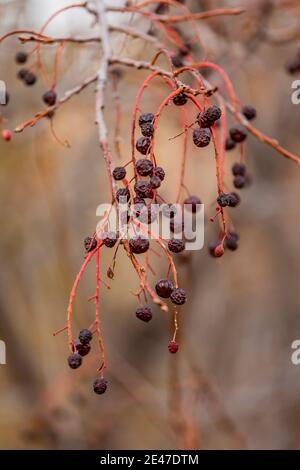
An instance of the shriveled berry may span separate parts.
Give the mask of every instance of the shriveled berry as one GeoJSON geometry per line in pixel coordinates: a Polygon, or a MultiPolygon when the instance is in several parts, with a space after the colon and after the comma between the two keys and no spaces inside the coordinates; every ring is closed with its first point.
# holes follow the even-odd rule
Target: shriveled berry
{"type": "Polygon", "coordinates": [[[184,289],[180,288],[174,288],[170,296],[171,301],[175,304],[178,305],[183,305],[186,301],[186,294],[184,289]]]}
{"type": "Polygon", "coordinates": [[[57,99],[57,95],[55,91],[53,90],[48,90],[43,94],[42,98],[46,105],[51,106],[55,105],[57,99]]]}
{"type": "Polygon", "coordinates": [[[246,165],[242,163],[237,162],[233,164],[232,169],[232,173],[235,177],[236,176],[238,175],[245,176],[247,169],[246,165]]]}
{"type": "Polygon", "coordinates": [[[136,169],[137,173],[141,176],[152,176],[153,172],[153,163],[148,159],[138,159],[136,163],[136,169]]]}
{"type": "Polygon", "coordinates": [[[228,194],[228,206],[231,207],[235,207],[240,204],[241,199],[239,195],[235,192],[232,192],[228,194]]]}
{"type": "Polygon", "coordinates": [[[249,120],[251,120],[255,119],[257,115],[257,111],[256,110],[253,106],[249,105],[245,105],[242,109],[242,112],[245,117],[249,120]]]}
{"type": "Polygon", "coordinates": [[[214,105],[199,113],[197,117],[197,121],[200,127],[205,128],[209,128],[219,119],[220,119],[222,113],[220,108],[218,106],[214,105]]]}
{"type": "Polygon", "coordinates": [[[169,298],[173,289],[173,285],[171,281],[167,279],[161,279],[156,283],[155,288],[156,292],[160,297],[165,298],[169,298]]]}
{"type": "Polygon", "coordinates": [[[141,254],[146,252],[147,251],[148,251],[150,244],[148,239],[141,236],[136,236],[129,240],[129,246],[132,253],[137,254],[141,254]]]}
{"type": "Polygon", "coordinates": [[[153,198],[154,192],[153,194],[153,190],[149,182],[148,181],[140,180],[136,182],[134,186],[134,189],[137,195],[144,198],[153,198]]]}
{"type": "Polygon", "coordinates": [[[193,134],[193,140],[194,144],[198,147],[205,147],[209,145],[211,138],[211,132],[209,128],[203,128],[197,127],[199,128],[194,129],[193,134]]]}
{"type": "Polygon", "coordinates": [[[145,124],[148,123],[153,123],[154,119],[154,114],[152,113],[143,113],[139,118],[139,125],[140,127],[145,124]]]}
{"type": "Polygon", "coordinates": [[[228,197],[229,195],[230,194],[222,192],[224,193],[220,193],[217,199],[217,203],[222,207],[225,207],[229,205],[229,201],[228,197]]]}
{"type": "Polygon", "coordinates": [[[2,132],[2,136],[3,140],[7,141],[8,143],[12,138],[12,133],[11,131],[7,129],[3,129],[2,132]]]}
{"type": "Polygon", "coordinates": [[[245,128],[245,127],[240,124],[237,124],[231,128],[229,132],[231,138],[234,142],[239,143],[243,142],[247,137],[247,132],[245,128]]]}
{"type": "Polygon", "coordinates": [[[151,141],[149,137],[142,137],[138,139],[136,143],[136,148],[141,154],[145,155],[148,153],[151,143],[151,141]]]}
{"type": "Polygon", "coordinates": [[[177,342],[175,341],[170,341],[168,345],[168,349],[171,354],[173,354],[177,353],[177,352],[179,348],[179,346],[177,342]]]}
{"type": "Polygon", "coordinates": [[[68,358],[68,364],[71,369],[76,369],[80,367],[82,363],[82,357],[81,355],[77,353],[72,353],[68,358]]]}
{"type": "Polygon", "coordinates": [[[26,85],[28,86],[32,86],[36,83],[37,79],[37,75],[32,72],[28,71],[25,75],[23,79],[26,85]]]}
{"type": "Polygon", "coordinates": [[[233,183],[235,187],[235,188],[240,189],[244,187],[246,183],[246,178],[244,176],[238,175],[234,177],[233,183]]]}
{"type": "Polygon", "coordinates": [[[172,63],[174,67],[179,68],[183,66],[184,64],[183,60],[183,56],[180,54],[176,54],[178,55],[173,55],[171,58],[172,63]]]}
{"type": "Polygon", "coordinates": [[[97,242],[96,238],[92,237],[86,237],[84,240],[84,245],[86,252],[90,252],[94,250],[97,246],[97,242]]]}
{"type": "Polygon", "coordinates": [[[158,167],[160,166],[154,168],[153,173],[155,176],[159,177],[160,180],[163,181],[165,177],[165,172],[162,167],[158,167]]]}
{"type": "Polygon", "coordinates": [[[230,138],[232,137],[227,137],[225,143],[225,148],[227,151],[230,150],[234,149],[236,147],[236,143],[230,138]]]}
{"type": "Polygon", "coordinates": [[[135,313],[137,318],[145,322],[149,322],[152,318],[152,312],[150,307],[148,306],[145,306],[138,308],[135,313]]]}
{"type": "Polygon", "coordinates": [[[185,243],[183,240],[177,239],[172,239],[168,241],[168,248],[171,252],[175,253],[179,253],[185,250],[185,243]]]}
{"type": "Polygon", "coordinates": [[[115,245],[117,241],[117,236],[115,232],[109,231],[111,232],[104,232],[102,233],[101,238],[105,246],[109,248],[113,248],[115,245]]]}
{"type": "Polygon", "coordinates": [[[150,185],[152,189],[156,189],[160,187],[161,185],[161,179],[157,176],[155,175],[151,177],[150,181],[150,185]]]}
{"type": "Polygon", "coordinates": [[[79,341],[75,343],[75,349],[78,354],[83,357],[87,355],[90,352],[91,348],[90,344],[83,344],[79,341]]]}
{"type": "Polygon", "coordinates": [[[107,380],[106,380],[103,378],[98,378],[94,381],[93,385],[93,389],[95,393],[100,395],[105,393],[107,389],[107,380]]]}
{"type": "Polygon", "coordinates": [[[195,213],[199,210],[198,205],[201,204],[201,201],[199,197],[195,195],[191,195],[184,200],[184,206],[185,208],[193,213],[195,213]]]}
{"type": "Polygon", "coordinates": [[[126,188],[121,188],[117,190],[116,194],[116,198],[118,202],[125,202],[125,203],[129,201],[130,199],[130,193],[128,189],[126,188]]]}
{"type": "Polygon", "coordinates": [[[154,127],[152,123],[146,123],[141,126],[141,132],[144,137],[152,137],[154,133],[154,127]]]}
{"type": "Polygon", "coordinates": [[[126,168],[121,166],[114,168],[112,175],[113,173],[113,178],[117,181],[124,179],[126,175],[126,168]]]}
{"type": "Polygon", "coordinates": [[[27,75],[28,71],[27,69],[23,68],[22,68],[18,71],[17,76],[20,80],[24,80],[26,75],[27,75]]]}
{"type": "Polygon", "coordinates": [[[173,98],[173,103],[177,106],[182,106],[186,104],[188,100],[188,96],[183,92],[181,92],[173,98]]]}
{"type": "Polygon", "coordinates": [[[16,63],[21,64],[22,64],[26,63],[28,58],[28,54],[26,52],[20,51],[16,53],[15,58],[16,63]]]}
{"type": "Polygon", "coordinates": [[[80,342],[80,343],[85,344],[89,344],[93,337],[93,336],[92,332],[88,329],[84,329],[82,330],[81,330],[78,337],[80,342]]]}

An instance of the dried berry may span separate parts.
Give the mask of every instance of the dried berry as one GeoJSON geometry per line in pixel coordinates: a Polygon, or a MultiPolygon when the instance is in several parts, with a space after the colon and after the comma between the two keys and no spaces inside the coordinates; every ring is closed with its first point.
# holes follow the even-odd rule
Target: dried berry
{"type": "Polygon", "coordinates": [[[153,190],[149,182],[142,180],[140,180],[136,182],[134,186],[134,189],[137,195],[144,198],[153,198],[154,192],[153,194],[153,190]]]}
{"type": "Polygon", "coordinates": [[[77,353],[72,353],[68,358],[68,364],[71,369],[76,369],[80,367],[82,363],[82,357],[81,355],[77,353]]]}
{"type": "Polygon", "coordinates": [[[115,232],[109,231],[111,232],[104,232],[102,233],[101,238],[105,246],[109,248],[113,248],[115,245],[117,241],[117,236],[115,232]]]}
{"type": "Polygon", "coordinates": [[[198,209],[198,205],[201,204],[201,201],[199,197],[194,195],[191,195],[184,200],[184,204],[185,208],[193,213],[196,213],[198,209]]]}
{"type": "Polygon", "coordinates": [[[236,145],[236,143],[230,138],[232,137],[227,137],[225,143],[225,148],[227,151],[230,150],[234,149],[236,145]]]}
{"type": "Polygon", "coordinates": [[[162,279],[156,283],[155,288],[156,292],[160,297],[165,298],[169,298],[173,289],[173,285],[171,281],[167,279],[162,279]]]}
{"type": "Polygon", "coordinates": [[[168,248],[171,252],[175,253],[179,253],[185,250],[185,243],[183,240],[177,239],[172,239],[168,241],[168,248]]]}
{"type": "Polygon", "coordinates": [[[94,381],[93,385],[93,389],[95,393],[100,395],[104,393],[107,389],[107,380],[106,380],[103,378],[98,378],[94,381]]]}
{"type": "Polygon", "coordinates": [[[240,189],[244,187],[246,183],[246,178],[244,176],[238,175],[234,177],[233,183],[235,187],[235,188],[240,189]]]}
{"type": "Polygon", "coordinates": [[[79,341],[75,343],[75,349],[78,354],[82,357],[86,356],[89,352],[90,352],[91,348],[90,344],[83,344],[79,341]]]}
{"type": "Polygon", "coordinates": [[[43,95],[42,98],[46,105],[51,106],[55,105],[57,99],[57,95],[55,91],[53,90],[48,90],[50,91],[46,91],[43,95]]]}
{"type": "Polygon", "coordinates": [[[229,201],[228,198],[229,194],[222,192],[224,193],[220,193],[217,199],[217,203],[222,207],[225,207],[229,205],[229,201]]]}
{"type": "Polygon", "coordinates": [[[37,80],[37,76],[32,72],[28,71],[25,75],[23,79],[24,81],[27,86],[31,86],[35,84],[37,80]]]}
{"type": "Polygon", "coordinates": [[[244,141],[247,137],[247,132],[245,128],[245,127],[240,124],[236,124],[238,125],[232,127],[229,132],[230,132],[230,136],[233,141],[237,143],[240,143],[244,141]]]}
{"type": "Polygon", "coordinates": [[[152,189],[156,189],[160,187],[161,185],[161,179],[157,176],[155,175],[151,177],[150,181],[150,185],[152,189]]]}
{"type": "Polygon", "coordinates": [[[117,190],[116,194],[116,198],[118,202],[126,203],[127,202],[130,200],[130,193],[128,189],[126,188],[121,188],[117,190]]]}
{"type": "Polygon", "coordinates": [[[235,192],[232,192],[228,194],[228,206],[231,207],[235,207],[239,204],[241,200],[239,195],[235,192]]]}
{"type": "Polygon", "coordinates": [[[86,252],[90,252],[94,250],[97,246],[97,240],[93,237],[86,237],[84,240],[84,245],[86,252]]]}
{"type": "Polygon", "coordinates": [[[27,62],[28,58],[28,54],[25,52],[21,51],[16,53],[15,58],[16,63],[21,64],[23,64],[27,62]]]}
{"type": "Polygon", "coordinates": [[[175,304],[178,305],[183,305],[186,301],[186,294],[184,289],[180,288],[174,288],[170,296],[171,301],[175,304]]]}
{"type": "Polygon", "coordinates": [[[199,113],[197,117],[197,121],[200,127],[205,128],[209,128],[219,119],[220,119],[222,113],[220,108],[218,106],[214,105],[199,113]]]}
{"type": "Polygon", "coordinates": [[[154,127],[152,123],[146,123],[141,126],[141,132],[144,137],[152,137],[154,133],[154,127]]]}
{"type": "Polygon", "coordinates": [[[209,128],[203,128],[197,127],[199,128],[194,129],[193,134],[193,140],[194,144],[198,147],[205,147],[209,145],[211,138],[211,132],[209,128]]]}
{"type": "Polygon", "coordinates": [[[137,318],[145,322],[149,322],[152,318],[152,313],[151,308],[147,306],[143,306],[143,307],[138,308],[135,313],[137,318]]]}
{"type": "Polygon", "coordinates": [[[112,174],[114,179],[117,181],[124,179],[126,176],[126,171],[125,167],[115,167],[112,174]]]}
{"type": "Polygon", "coordinates": [[[186,104],[188,100],[188,96],[183,92],[181,92],[173,98],[173,103],[178,106],[182,106],[186,104]]]}
{"type": "Polygon", "coordinates": [[[232,174],[235,176],[239,175],[244,176],[245,176],[247,168],[245,164],[236,162],[236,163],[233,164],[232,169],[232,174]]]}
{"type": "Polygon", "coordinates": [[[154,168],[153,173],[155,176],[159,177],[160,180],[163,181],[165,177],[165,172],[162,167],[158,167],[160,166],[154,168]]]}
{"type": "Polygon", "coordinates": [[[171,354],[173,354],[177,353],[177,352],[179,348],[179,346],[177,342],[175,341],[170,341],[168,345],[168,349],[171,354]]]}
{"type": "Polygon", "coordinates": [[[251,120],[255,119],[257,115],[257,111],[256,110],[253,106],[249,105],[245,105],[242,109],[242,112],[245,117],[249,120],[251,120]]]}
{"type": "Polygon", "coordinates": [[[136,143],[136,148],[141,154],[145,155],[148,153],[151,143],[151,141],[149,137],[142,137],[138,139],[136,143]]]}
{"type": "Polygon", "coordinates": [[[153,163],[148,159],[138,159],[136,163],[136,169],[137,173],[141,176],[152,176],[153,172],[153,163]]]}
{"type": "Polygon", "coordinates": [[[148,251],[150,244],[148,239],[141,236],[136,236],[129,240],[129,246],[132,253],[137,254],[141,254],[146,252],[147,251],[148,251]]]}
{"type": "Polygon", "coordinates": [[[89,344],[93,337],[93,336],[92,332],[88,329],[84,329],[82,330],[81,330],[78,337],[80,342],[80,343],[85,344],[89,344]]]}
{"type": "Polygon", "coordinates": [[[143,113],[139,118],[139,125],[140,127],[145,124],[148,123],[153,123],[154,119],[154,114],[152,113],[143,113]]]}

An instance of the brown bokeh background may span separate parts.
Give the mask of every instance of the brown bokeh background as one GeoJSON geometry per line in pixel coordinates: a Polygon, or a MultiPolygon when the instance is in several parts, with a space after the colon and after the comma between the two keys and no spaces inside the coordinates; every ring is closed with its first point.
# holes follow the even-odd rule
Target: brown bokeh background
{"type": "MultiPolygon", "coordinates": [[[[108,198],[105,167],[97,143],[97,130],[94,124],[94,91],[92,87],[66,104],[55,114],[54,126],[59,138],[70,142],[70,149],[58,144],[51,134],[48,119],[14,137],[11,143],[0,142],[0,211],[1,223],[0,246],[0,338],[7,344],[7,365],[0,366],[0,448],[53,449],[165,449],[300,448],[300,368],[291,364],[291,342],[300,338],[299,168],[250,136],[246,149],[253,185],[242,192],[242,205],[232,213],[241,238],[239,250],[216,261],[207,254],[207,245],[216,235],[217,227],[209,222],[216,195],[215,171],[212,150],[200,151],[190,145],[188,151],[187,184],[192,193],[198,194],[206,205],[205,247],[202,251],[177,258],[181,283],[188,291],[189,300],[180,313],[180,353],[171,357],[167,350],[170,333],[168,316],[157,310],[150,325],[142,324],[135,319],[136,298],[129,293],[139,285],[125,254],[120,254],[111,291],[102,288],[102,318],[108,361],[109,391],[101,397],[94,395],[91,386],[97,368],[96,351],[85,359],[83,368],[73,373],[66,364],[68,351],[65,333],[53,339],[52,332],[63,326],[70,287],[83,259],[83,238],[94,231],[96,206],[108,198]]],[[[294,22],[293,15],[261,12],[262,5],[273,2],[241,1],[248,11],[243,17],[217,20],[200,24],[204,40],[209,41],[211,57],[227,71],[242,103],[252,103],[258,110],[256,126],[296,153],[300,149],[299,130],[300,107],[291,103],[291,78],[284,70],[285,61],[295,55],[297,44],[291,43],[276,46],[264,43],[260,28],[291,27],[294,22]]],[[[5,127],[13,128],[42,109],[41,96],[45,89],[41,78],[35,87],[25,88],[16,78],[15,53],[20,47],[16,38],[0,45],[1,79],[6,81],[11,98],[9,105],[1,110],[6,122],[5,127]]],[[[162,192],[171,201],[177,191],[181,140],[167,141],[180,130],[179,116],[173,108],[167,108],[162,118],[157,147],[158,160],[168,173],[162,192]]],[[[0,33],[23,27],[37,29],[54,9],[70,2],[27,1],[0,3],[0,33]]],[[[65,47],[58,89],[60,95],[96,70],[99,59],[99,46],[69,46],[65,47]]],[[[120,89],[122,107],[121,144],[124,161],[130,159],[130,119],[137,91],[146,73],[123,70],[120,89]]],[[[91,266],[83,280],[75,305],[74,332],[89,325],[94,317],[93,305],[86,300],[94,291],[94,272],[91,266]]],[[[48,30],[50,35],[91,34],[89,18],[82,12],[67,14],[48,30]]],[[[135,40],[122,41],[114,35],[114,47],[139,59],[150,59],[154,51],[135,40]]],[[[158,80],[144,97],[143,110],[155,111],[167,90],[158,80]]],[[[106,113],[109,130],[113,136],[115,115],[112,93],[108,91],[106,113]]],[[[41,53],[50,72],[55,48],[46,46],[41,53]]],[[[230,167],[237,157],[234,150],[228,154],[226,181],[231,184],[230,167]]],[[[165,273],[165,261],[153,259],[158,278],[165,273]]],[[[110,262],[111,253],[108,249],[102,260],[103,273],[110,262]]],[[[206,1],[204,7],[217,6],[236,2],[206,1]]],[[[223,89],[218,77],[212,74],[210,80],[223,89]]],[[[196,10],[201,2],[193,1],[190,5],[196,10]]],[[[188,36],[187,24],[182,31],[188,36]]],[[[193,107],[188,110],[194,119],[193,107]]]]}

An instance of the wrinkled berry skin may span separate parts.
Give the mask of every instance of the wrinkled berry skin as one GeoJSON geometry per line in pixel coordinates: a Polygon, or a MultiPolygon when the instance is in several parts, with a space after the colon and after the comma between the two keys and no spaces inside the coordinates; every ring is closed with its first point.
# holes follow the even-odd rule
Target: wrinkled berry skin
{"type": "Polygon", "coordinates": [[[155,288],[157,295],[158,295],[163,298],[169,298],[173,290],[173,285],[171,281],[167,279],[162,279],[156,283],[155,288]]]}
{"type": "Polygon", "coordinates": [[[106,380],[103,378],[98,378],[94,381],[93,385],[93,389],[96,394],[100,395],[105,393],[107,389],[107,380],[106,380]]]}
{"type": "Polygon", "coordinates": [[[238,125],[232,127],[229,132],[231,138],[234,142],[239,143],[243,142],[247,137],[247,132],[245,128],[245,127],[240,124],[236,124],[238,125]]]}
{"type": "Polygon", "coordinates": [[[153,190],[150,184],[150,183],[151,182],[140,180],[136,182],[134,186],[135,193],[139,196],[143,198],[153,198],[154,192],[153,194],[153,190]]]}
{"type": "Polygon", "coordinates": [[[197,117],[197,121],[200,127],[203,128],[209,128],[219,119],[220,119],[222,113],[220,108],[218,106],[214,105],[205,110],[205,111],[200,112],[197,117]]]}
{"type": "Polygon", "coordinates": [[[152,137],[154,133],[154,127],[152,123],[146,123],[141,126],[141,132],[144,137],[152,137]]]}
{"type": "Polygon", "coordinates": [[[115,232],[103,232],[101,236],[101,238],[105,246],[109,248],[113,248],[115,245],[117,241],[117,237],[115,232]]]}
{"type": "Polygon", "coordinates": [[[80,367],[82,363],[82,359],[81,355],[77,353],[72,353],[68,358],[68,364],[71,369],[76,369],[80,367]]]}
{"type": "Polygon", "coordinates": [[[32,72],[28,71],[25,75],[23,79],[25,84],[28,86],[32,86],[36,83],[37,79],[37,76],[32,72]]]}
{"type": "Polygon", "coordinates": [[[196,213],[198,209],[197,205],[201,204],[201,201],[199,197],[194,195],[191,195],[184,200],[184,204],[185,208],[193,213],[196,213]]]}
{"type": "Polygon", "coordinates": [[[230,195],[226,193],[220,193],[217,199],[217,203],[218,203],[220,207],[225,207],[229,205],[228,196],[230,195]]]}
{"type": "Polygon", "coordinates": [[[46,91],[43,95],[42,98],[45,104],[46,104],[49,106],[54,106],[56,102],[57,98],[57,95],[55,91],[53,90],[48,90],[50,91],[46,91]]]}
{"type": "Polygon", "coordinates": [[[186,294],[184,289],[180,288],[174,288],[170,296],[171,301],[175,304],[178,305],[183,305],[186,301],[186,294]]]}
{"type": "Polygon", "coordinates": [[[249,105],[245,105],[242,109],[242,113],[249,121],[255,119],[257,115],[257,111],[256,110],[253,106],[249,105]]]}
{"type": "Polygon", "coordinates": [[[241,200],[240,196],[235,192],[232,192],[228,194],[228,206],[231,207],[235,207],[239,205],[241,200]]]}
{"type": "Polygon", "coordinates": [[[241,189],[245,186],[246,182],[246,178],[244,176],[239,175],[235,176],[235,177],[233,181],[233,185],[234,183],[235,188],[240,189],[241,189]]]}
{"type": "Polygon", "coordinates": [[[159,167],[155,167],[153,172],[154,176],[156,176],[162,181],[164,180],[165,176],[165,170],[164,172],[163,168],[158,166],[159,167]]]}
{"type": "Polygon", "coordinates": [[[208,146],[211,140],[211,132],[209,128],[199,128],[201,127],[194,129],[193,134],[193,141],[196,146],[202,148],[208,146]]]}
{"type": "Polygon", "coordinates": [[[148,159],[138,159],[136,163],[136,169],[137,173],[141,176],[152,176],[153,172],[153,163],[148,159]]]}
{"type": "Polygon", "coordinates": [[[176,354],[179,348],[179,346],[177,342],[175,341],[170,341],[168,345],[168,349],[171,354],[176,354]]]}
{"type": "Polygon", "coordinates": [[[172,239],[168,241],[168,248],[171,252],[175,253],[179,253],[185,250],[185,244],[183,240],[176,239],[172,239]]]}
{"type": "Polygon", "coordinates": [[[232,169],[232,174],[235,176],[239,175],[244,176],[246,175],[247,168],[245,164],[236,162],[236,163],[233,164],[232,169]]]}
{"type": "Polygon", "coordinates": [[[152,313],[151,308],[147,306],[145,306],[138,308],[136,311],[136,317],[141,320],[145,322],[147,322],[151,321],[152,317],[152,313]]]}
{"type": "Polygon", "coordinates": [[[91,331],[87,329],[82,329],[84,330],[81,330],[78,337],[80,342],[80,343],[85,344],[89,344],[92,339],[93,336],[91,331]]]}
{"type": "Polygon", "coordinates": [[[116,194],[116,198],[118,202],[128,202],[130,199],[130,193],[128,189],[126,188],[119,188],[116,194]],[[122,198],[123,200],[123,201],[121,200],[122,198]]]}
{"type": "Polygon", "coordinates": [[[123,167],[115,167],[112,174],[114,179],[117,181],[123,180],[126,176],[126,169],[123,167]]]}
{"type": "Polygon", "coordinates": [[[229,151],[230,150],[234,149],[236,147],[236,143],[230,138],[232,137],[227,137],[225,143],[225,150],[229,151]]]}
{"type": "Polygon", "coordinates": [[[173,103],[177,106],[182,106],[186,104],[188,100],[188,96],[183,92],[181,92],[173,98],[173,103]]]}
{"type": "Polygon", "coordinates": [[[82,357],[86,356],[89,352],[90,352],[91,348],[90,344],[83,344],[78,341],[78,342],[75,343],[75,349],[78,354],[82,357]]]}
{"type": "Polygon", "coordinates": [[[152,113],[143,113],[139,118],[139,125],[140,127],[147,123],[153,123],[154,119],[154,114],[152,113]]]}
{"type": "Polygon", "coordinates": [[[21,64],[23,64],[27,62],[28,58],[28,54],[25,52],[21,51],[16,53],[15,58],[16,63],[21,64]]]}
{"type": "Polygon", "coordinates": [[[146,155],[148,153],[151,143],[151,141],[149,137],[141,137],[137,140],[136,145],[136,147],[137,151],[141,153],[142,155],[146,155]]]}
{"type": "Polygon", "coordinates": [[[151,177],[150,181],[150,185],[152,189],[158,189],[161,185],[161,179],[157,176],[155,175],[151,177]]]}
{"type": "Polygon", "coordinates": [[[140,236],[137,236],[129,240],[129,246],[132,253],[137,254],[141,254],[146,252],[147,251],[148,251],[150,244],[148,239],[140,236]]]}
{"type": "Polygon", "coordinates": [[[86,252],[90,252],[94,250],[97,246],[97,240],[94,238],[90,237],[86,237],[84,240],[84,245],[86,252]]]}

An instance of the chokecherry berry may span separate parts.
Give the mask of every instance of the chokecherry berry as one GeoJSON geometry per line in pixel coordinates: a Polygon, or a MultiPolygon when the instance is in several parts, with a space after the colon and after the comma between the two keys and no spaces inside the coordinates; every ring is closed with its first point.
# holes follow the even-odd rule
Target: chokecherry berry
{"type": "Polygon", "coordinates": [[[3,140],[7,141],[7,142],[11,140],[12,138],[12,132],[10,130],[6,129],[5,129],[3,130],[2,131],[2,136],[3,140]]]}
{"type": "Polygon", "coordinates": [[[151,143],[151,141],[149,137],[141,137],[137,140],[136,145],[136,147],[137,151],[141,153],[142,155],[146,155],[148,153],[151,143]]]}
{"type": "Polygon", "coordinates": [[[146,252],[147,251],[148,251],[150,244],[148,239],[141,236],[135,236],[129,240],[129,246],[132,253],[137,254],[141,254],[146,252]]]}
{"type": "Polygon", "coordinates": [[[235,251],[238,247],[238,238],[233,234],[229,233],[226,238],[225,241],[226,248],[227,248],[232,251],[235,251]]]}
{"type": "Polygon", "coordinates": [[[234,207],[238,206],[241,200],[240,196],[236,192],[232,192],[228,194],[228,206],[230,207],[234,207]]]}
{"type": "Polygon", "coordinates": [[[196,146],[202,148],[208,146],[210,142],[211,138],[211,132],[209,128],[203,128],[197,127],[199,128],[194,129],[193,134],[193,141],[196,146]]]}
{"type": "Polygon", "coordinates": [[[199,113],[197,117],[197,121],[200,127],[205,128],[209,128],[219,119],[220,119],[222,113],[220,108],[218,106],[214,105],[199,113]]]}
{"type": "Polygon", "coordinates": [[[231,138],[234,142],[239,143],[243,142],[247,137],[247,132],[245,128],[245,127],[240,124],[237,124],[231,128],[229,132],[231,138]]]}
{"type": "Polygon", "coordinates": [[[129,188],[121,188],[117,190],[116,194],[116,198],[118,202],[128,202],[130,199],[130,193],[128,189],[129,188]]]}
{"type": "Polygon", "coordinates": [[[244,187],[246,183],[246,179],[245,177],[241,175],[238,175],[234,177],[233,183],[235,187],[235,188],[240,189],[244,187]]]}
{"type": "Polygon", "coordinates": [[[170,296],[171,301],[175,304],[178,305],[183,305],[186,301],[186,294],[184,289],[180,288],[174,288],[170,296]]]}
{"type": "Polygon", "coordinates": [[[162,207],[162,214],[166,217],[170,218],[170,219],[174,218],[177,213],[177,209],[175,204],[164,204],[162,207]]]}
{"type": "Polygon", "coordinates": [[[173,55],[172,54],[171,60],[174,67],[179,68],[183,66],[184,65],[183,58],[181,54],[173,55]]]}
{"type": "Polygon", "coordinates": [[[231,150],[235,148],[236,147],[236,143],[230,138],[232,137],[227,137],[225,143],[225,150],[231,150]]]}
{"type": "Polygon", "coordinates": [[[28,86],[32,86],[36,83],[37,79],[37,75],[30,71],[27,71],[23,78],[24,83],[28,86]]]}
{"type": "Polygon", "coordinates": [[[20,51],[16,53],[15,58],[16,63],[21,64],[22,64],[26,63],[28,58],[28,54],[27,53],[23,51],[20,51]]]}
{"type": "Polygon", "coordinates": [[[158,189],[161,185],[161,180],[158,176],[154,175],[153,175],[150,180],[150,185],[152,189],[158,189]]]}
{"type": "Polygon", "coordinates": [[[184,201],[184,206],[185,208],[193,213],[196,213],[198,210],[198,205],[201,204],[201,201],[199,197],[195,195],[190,195],[192,196],[188,196],[184,201]]]}
{"type": "Polygon", "coordinates": [[[154,119],[154,114],[152,113],[143,113],[139,118],[139,125],[140,127],[147,123],[153,123],[154,119]]]}
{"type": "Polygon", "coordinates": [[[247,169],[246,165],[242,163],[237,162],[233,164],[232,169],[232,173],[235,177],[236,176],[238,175],[245,176],[247,169]]]}
{"type": "Polygon", "coordinates": [[[138,159],[136,163],[136,169],[137,173],[141,176],[152,176],[153,172],[153,163],[148,159],[138,159]]]}
{"type": "Polygon", "coordinates": [[[149,322],[152,318],[152,312],[150,307],[148,306],[145,306],[138,308],[135,313],[137,318],[145,322],[149,322]]]}
{"type": "Polygon", "coordinates": [[[155,288],[156,292],[160,297],[165,298],[169,298],[173,289],[173,285],[171,281],[167,279],[161,279],[156,283],[155,288]]]}
{"type": "Polygon", "coordinates": [[[173,103],[177,106],[182,106],[186,104],[188,100],[188,96],[183,92],[181,92],[173,98],[173,103]]]}
{"type": "Polygon", "coordinates": [[[171,252],[175,253],[179,253],[185,250],[185,243],[183,240],[177,239],[172,239],[168,241],[168,248],[171,252]]]}
{"type": "Polygon", "coordinates": [[[242,112],[245,117],[249,120],[251,120],[255,119],[257,115],[257,111],[256,110],[253,106],[249,105],[245,105],[242,109],[242,112]]]}
{"type": "Polygon", "coordinates": [[[101,238],[105,246],[109,248],[113,248],[115,245],[117,241],[117,236],[115,232],[109,231],[111,232],[104,232],[102,233],[101,238]]]}
{"type": "Polygon", "coordinates": [[[171,354],[173,354],[177,353],[177,352],[179,348],[179,346],[177,342],[172,340],[173,341],[170,341],[168,345],[168,349],[171,354]]]}
{"type": "Polygon", "coordinates": [[[222,243],[218,243],[215,248],[214,251],[214,256],[218,258],[218,257],[222,257],[224,254],[224,248],[222,243]]]}
{"type": "Polygon", "coordinates": [[[68,358],[68,364],[71,369],[76,369],[80,367],[82,363],[82,357],[80,354],[76,353],[72,353],[68,358]]]}
{"type": "Polygon", "coordinates": [[[93,389],[95,393],[100,395],[105,393],[107,389],[107,380],[103,378],[98,378],[94,381],[93,385],[93,389]]]}
{"type": "Polygon", "coordinates": [[[158,166],[154,168],[153,173],[155,176],[159,177],[160,180],[163,181],[165,177],[165,172],[162,167],[161,167],[158,166]]]}
{"type": "Polygon", "coordinates": [[[226,193],[222,192],[222,194],[221,192],[217,198],[217,203],[218,203],[220,207],[225,207],[229,205],[228,196],[230,196],[226,193]]]}
{"type": "Polygon", "coordinates": [[[112,172],[113,177],[116,181],[123,180],[126,176],[126,168],[121,166],[119,167],[114,168],[113,173],[112,172]]]}
{"type": "Polygon", "coordinates": [[[86,252],[90,252],[94,250],[97,246],[97,240],[93,237],[86,237],[84,240],[84,245],[86,252]]]}
{"type": "Polygon", "coordinates": [[[57,98],[57,95],[55,91],[53,90],[48,90],[43,94],[42,98],[45,104],[46,104],[49,106],[54,106],[56,102],[57,98]]]}
{"type": "Polygon", "coordinates": [[[81,330],[78,337],[80,342],[80,343],[85,344],[89,344],[93,337],[93,336],[92,332],[88,329],[84,329],[82,330],[81,330]]]}
{"type": "Polygon", "coordinates": [[[78,354],[83,357],[87,355],[90,352],[91,348],[90,344],[83,344],[79,341],[75,343],[75,349],[78,354]]]}
{"type": "Polygon", "coordinates": [[[153,190],[150,184],[150,182],[142,180],[138,180],[135,184],[134,187],[135,193],[139,196],[145,198],[153,198],[153,190]]]}
{"type": "Polygon", "coordinates": [[[154,127],[152,123],[146,123],[141,126],[141,132],[144,137],[152,137],[154,133],[154,127]]]}

